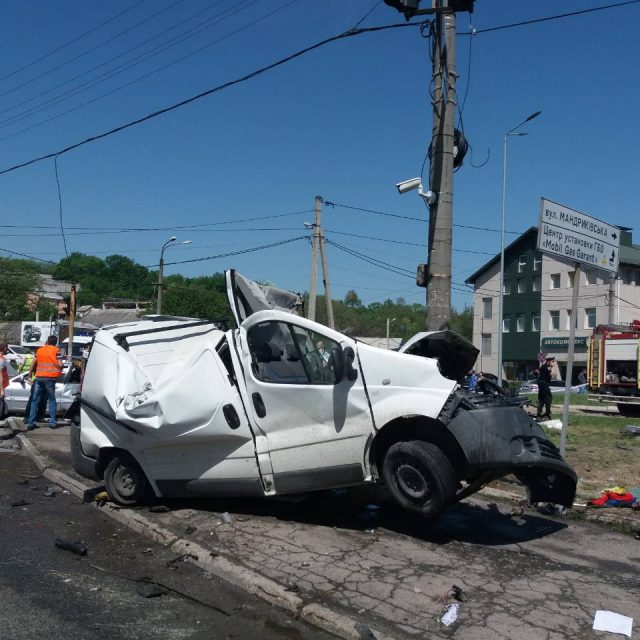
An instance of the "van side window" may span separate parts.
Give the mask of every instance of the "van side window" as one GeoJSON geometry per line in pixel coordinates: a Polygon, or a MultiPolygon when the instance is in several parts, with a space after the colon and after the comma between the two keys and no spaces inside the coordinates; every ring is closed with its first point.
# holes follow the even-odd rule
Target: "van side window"
{"type": "Polygon", "coordinates": [[[292,330],[297,344],[300,351],[303,363],[312,384],[335,384],[335,376],[331,364],[330,358],[332,349],[339,346],[337,342],[325,336],[298,326],[292,326],[292,330]]]}
{"type": "Polygon", "coordinates": [[[281,322],[264,322],[251,327],[247,335],[252,362],[251,368],[255,378],[264,382],[284,384],[308,384],[309,380],[300,358],[300,353],[294,342],[290,326],[281,322]]]}

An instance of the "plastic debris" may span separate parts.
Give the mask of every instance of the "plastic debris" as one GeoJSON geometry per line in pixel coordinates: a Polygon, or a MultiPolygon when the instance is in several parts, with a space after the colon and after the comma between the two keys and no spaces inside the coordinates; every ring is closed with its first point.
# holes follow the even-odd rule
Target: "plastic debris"
{"type": "Polygon", "coordinates": [[[151,505],[153,506],[149,507],[149,512],[156,513],[165,513],[170,512],[170,508],[165,505],[151,505]]]}
{"type": "Polygon", "coordinates": [[[593,627],[594,630],[603,631],[625,635],[631,638],[632,632],[633,618],[622,615],[611,611],[603,610],[597,610],[595,616],[593,627]]]}
{"type": "Polygon", "coordinates": [[[444,610],[441,619],[442,624],[447,627],[455,623],[458,617],[459,611],[459,603],[454,603],[447,606],[444,610]]]}
{"type": "Polygon", "coordinates": [[[455,599],[460,602],[464,602],[468,600],[467,596],[463,589],[457,585],[453,585],[449,593],[455,599]]]}
{"type": "Polygon", "coordinates": [[[104,506],[105,503],[110,500],[110,498],[109,494],[105,491],[101,491],[94,496],[94,500],[97,504],[99,506],[104,506]]]}
{"type": "Polygon", "coordinates": [[[222,522],[226,524],[228,524],[232,523],[233,520],[231,516],[228,512],[225,512],[221,514],[222,522]]]}
{"type": "Polygon", "coordinates": [[[376,640],[376,637],[370,628],[365,625],[358,622],[353,625],[356,631],[361,639],[362,640],[376,640]]]}
{"type": "Polygon", "coordinates": [[[47,487],[47,488],[44,494],[47,497],[55,497],[57,494],[57,490],[53,487],[47,487]]]}
{"type": "Polygon", "coordinates": [[[76,542],[67,541],[56,537],[55,543],[55,547],[72,552],[79,555],[83,556],[87,555],[88,551],[88,547],[83,543],[78,541],[76,542]]]}
{"type": "Polygon", "coordinates": [[[141,582],[136,587],[136,592],[143,597],[148,598],[152,598],[159,597],[168,593],[168,590],[165,588],[156,584],[141,582]]]}

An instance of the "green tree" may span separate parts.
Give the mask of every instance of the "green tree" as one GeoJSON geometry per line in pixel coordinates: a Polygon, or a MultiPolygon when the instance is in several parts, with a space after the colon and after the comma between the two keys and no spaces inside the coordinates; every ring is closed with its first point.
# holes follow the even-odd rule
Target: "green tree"
{"type": "Polygon", "coordinates": [[[354,308],[358,308],[362,307],[362,302],[359,297],[355,290],[349,290],[345,295],[344,299],[344,303],[347,307],[354,308]]]}
{"type": "Polygon", "coordinates": [[[34,295],[41,284],[41,280],[38,275],[39,268],[37,263],[29,261],[0,258],[0,304],[0,320],[19,320],[24,319],[30,315],[29,305],[35,302],[34,295]]]}

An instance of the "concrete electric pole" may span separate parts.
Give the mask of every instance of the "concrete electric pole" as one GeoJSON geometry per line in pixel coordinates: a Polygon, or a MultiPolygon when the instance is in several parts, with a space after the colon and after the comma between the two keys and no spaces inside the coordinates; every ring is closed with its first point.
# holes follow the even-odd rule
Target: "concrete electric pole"
{"type": "Polygon", "coordinates": [[[441,9],[435,15],[433,35],[433,66],[432,73],[434,90],[433,103],[432,151],[429,188],[437,194],[436,202],[430,207],[428,245],[427,330],[438,330],[449,324],[451,316],[451,270],[454,148],[454,119],[457,102],[456,95],[456,42],[455,38],[456,14],[442,5],[447,5],[447,0],[433,0],[433,9],[441,9]]]}
{"type": "Polygon", "coordinates": [[[335,326],[326,255],[325,241],[321,223],[321,216],[323,200],[322,196],[316,196],[314,211],[315,216],[313,225],[307,225],[313,227],[312,248],[312,252],[309,299],[308,318],[315,322],[317,290],[317,274],[318,252],[320,255],[322,268],[326,307],[327,321],[327,325],[333,329],[335,326]]]}

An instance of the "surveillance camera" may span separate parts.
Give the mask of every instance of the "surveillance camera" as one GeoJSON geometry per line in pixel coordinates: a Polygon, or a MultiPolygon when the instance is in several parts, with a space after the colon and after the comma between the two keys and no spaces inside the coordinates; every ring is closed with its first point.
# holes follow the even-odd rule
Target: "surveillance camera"
{"type": "Polygon", "coordinates": [[[421,188],[422,186],[421,177],[417,177],[412,179],[400,182],[396,184],[399,193],[402,194],[415,189],[421,188]]]}

